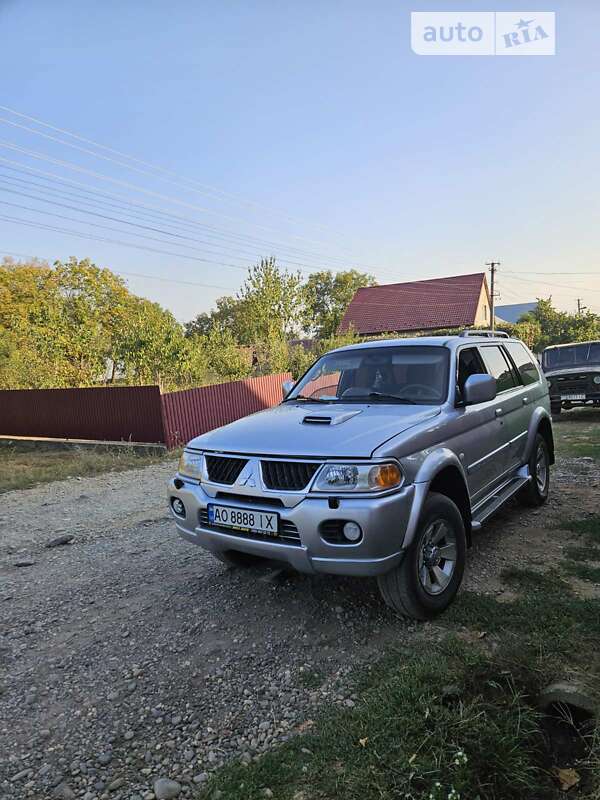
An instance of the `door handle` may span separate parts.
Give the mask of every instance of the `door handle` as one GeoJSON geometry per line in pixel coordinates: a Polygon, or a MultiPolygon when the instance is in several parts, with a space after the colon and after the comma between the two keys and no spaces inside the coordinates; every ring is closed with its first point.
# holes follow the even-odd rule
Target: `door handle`
{"type": "Polygon", "coordinates": [[[498,417],[502,416],[503,412],[503,410],[501,407],[495,409],[495,413],[496,417],[498,417]]]}
{"type": "Polygon", "coordinates": [[[526,405],[529,403],[529,398],[526,396],[522,398],[522,401],[525,406],[526,405]]]}

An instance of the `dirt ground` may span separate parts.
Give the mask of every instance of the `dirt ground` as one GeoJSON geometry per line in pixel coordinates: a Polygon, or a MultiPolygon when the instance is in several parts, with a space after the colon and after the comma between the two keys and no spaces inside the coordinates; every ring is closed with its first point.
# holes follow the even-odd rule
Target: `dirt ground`
{"type": "MultiPolygon", "coordinates": [[[[326,703],[355,704],[349,671],[379,654],[388,641],[414,646],[427,628],[435,636],[435,625],[417,626],[398,619],[381,603],[374,581],[228,570],[205,552],[178,539],[166,512],[165,486],[175,464],[164,463],[137,470],[56,482],[0,495],[0,799],[61,797],[91,800],[152,800],[155,779],[174,778],[182,787],[179,797],[190,797],[211,771],[234,755],[248,760],[311,723],[311,716],[326,703]],[[46,543],[67,533],[75,536],[70,544],[47,549],[46,543]]],[[[482,593],[506,594],[499,572],[506,566],[540,567],[560,560],[566,534],[557,529],[561,520],[599,511],[600,461],[568,453],[553,469],[551,499],[542,509],[530,511],[511,504],[477,535],[470,551],[464,587],[482,593]]],[[[556,427],[562,432],[572,421],[565,415],[556,427]]]]}

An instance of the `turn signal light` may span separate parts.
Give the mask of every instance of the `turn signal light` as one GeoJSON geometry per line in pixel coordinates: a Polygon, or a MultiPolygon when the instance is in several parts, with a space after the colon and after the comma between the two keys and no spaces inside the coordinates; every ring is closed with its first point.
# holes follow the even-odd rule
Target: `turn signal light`
{"type": "Polygon", "coordinates": [[[399,468],[396,464],[391,463],[389,464],[385,464],[375,467],[371,470],[371,484],[381,489],[386,489],[398,486],[402,479],[402,474],[399,468]]]}

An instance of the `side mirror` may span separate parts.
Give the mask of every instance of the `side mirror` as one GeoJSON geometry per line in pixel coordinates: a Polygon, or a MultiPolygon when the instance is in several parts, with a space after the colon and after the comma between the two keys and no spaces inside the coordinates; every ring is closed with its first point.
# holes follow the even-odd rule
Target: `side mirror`
{"type": "Polygon", "coordinates": [[[473,405],[493,400],[497,394],[496,378],[488,374],[474,374],[467,378],[464,385],[463,395],[464,405],[473,405]]]}
{"type": "Polygon", "coordinates": [[[283,398],[284,400],[291,391],[294,386],[294,381],[290,380],[287,380],[283,382],[282,387],[282,392],[283,398]]]}

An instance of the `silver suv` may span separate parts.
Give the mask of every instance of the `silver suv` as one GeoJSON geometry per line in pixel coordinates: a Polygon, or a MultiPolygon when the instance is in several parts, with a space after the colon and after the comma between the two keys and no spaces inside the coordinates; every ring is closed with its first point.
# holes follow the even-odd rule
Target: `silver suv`
{"type": "Polygon", "coordinates": [[[182,538],[202,546],[226,563],[247,564],[259,558],[283,562],[302,572],[376,577],[385,602],[402,614],[419,619],[431,618],[446,608],[458,591],[472,534],[513,495],[530,507],[540,505],[548,498],[550,466],[555,458],[547,383],[530,351],[518,340],[499,335],[466,332],[459,336],[373,341],[331,351],[318,360],[296,384],[285,385],[282,404],[192,439],[186,448],[168,491],[170,510],[182,538]]]}

